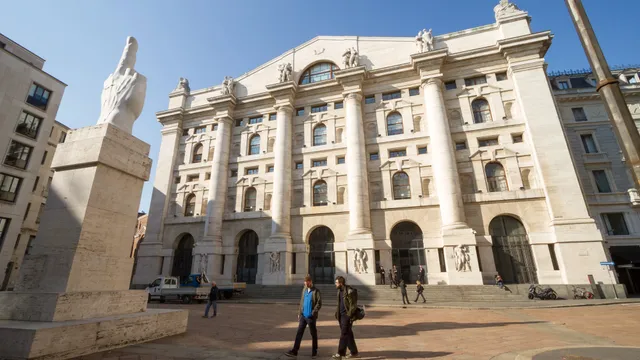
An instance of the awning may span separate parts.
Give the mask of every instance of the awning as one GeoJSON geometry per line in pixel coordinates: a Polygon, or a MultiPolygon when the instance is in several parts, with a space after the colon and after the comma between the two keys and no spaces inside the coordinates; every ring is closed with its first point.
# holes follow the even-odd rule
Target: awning
{"type": "Polygon", "coordinates": [[[640,264],[640,246],[612,246],[609,248],[612,258],[613,262],[617,265],[634,264],[640,264]]]}

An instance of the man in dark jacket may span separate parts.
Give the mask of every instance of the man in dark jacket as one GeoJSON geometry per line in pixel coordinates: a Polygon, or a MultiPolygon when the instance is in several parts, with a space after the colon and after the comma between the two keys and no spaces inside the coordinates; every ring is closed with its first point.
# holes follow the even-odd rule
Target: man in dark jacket
{"type": "Polygon", "coordinates": [[[213,307],[213,317],[217,317],[217,307],[218,291],[219,291],[215,281],[213,281],[209,295],[209,299],[205,310],[204,318],[208,318],[208,314],[211,307],[213,307]]]}
{"type": "Polygon", "coordinates": [[[425,271],[422,265],[420,265],[419,268],[418,281],[420,281],[420,283],[425,283],[425,271]]]}
{"type": "Polygon", "coordinates": [[[405,304],[405,298],[406,300],[406,304],[410,304],[410,301],[407,294],[406,284],[405,284],[404,280],[401,280],[399,285],[401,292],[403,304],[405,304]]]}
{"type": "Polygon", "coordinates": [[[322,304],[320,291],[314,287],[311,277],[308,274],[305,278],[305,285],[302,292],[298,313],[298,318],[299,324],[293,348],[284,354],[289,357],[296,357],[299,350],[300,346],[306,326],[308,325],[309,327],[312,338],[312,358],[317,357],[318,343],[316,321],[318,317],[319,310],[321,309],[322,304]]]}
{"type": "Polygon", "coordinates": [[[385,285],[385,270],[383,266],[381,264],[379,273],[380,271],[381,284],[384,285],[385,285]]]}
{"type": "Polygon", "coordinates": [[[333,359],[341,359],[345,357],[347,348],[348,346],[350,353],[350,357],[358,357],[358,351],[352,329],[353,322],[356,320],[357,306],[357,292],[349,286],[346,285],[346,281],[344,277],[338,276],[335,281],[336,288],[338,289],[337,295],[338,303],[335,315],[336,319],[339,321],[341,332],[339,344],[338,353],[332,356],[333,359]]]}
{"type": "Polygon", "coordinates": [[[417,294],[416,299],[415,298],[414,302],[417,302],[418,298],[421,296],[423,300],[423,303],[426,303],[426,300],[423,294],[424,288],[419,280],[416,282],[417,286],[416,290],[417,294]]]}

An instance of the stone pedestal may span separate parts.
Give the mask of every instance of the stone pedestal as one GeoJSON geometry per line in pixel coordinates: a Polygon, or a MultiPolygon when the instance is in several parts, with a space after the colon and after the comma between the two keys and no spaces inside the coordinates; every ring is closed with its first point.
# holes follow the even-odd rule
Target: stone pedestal
{"type": "Polygon", "coordinates": [[[18,359],[39,358],[68,358],[185,332],[187,323],[187,311],[160,310],[146,311],[146,291],[128,290],[133,262],[130,251],[143,183],[149,176],[151,161],[148,157],[149,145],[108,123],[71,131],[66,143],[59,145],[52,166],[56,173],[50,188],[48,201],[43,214],[38,235],[25,259],[14,291],[0,293],[0,354],[18,359]]]}
{"type": "Polygon", "coordinates": [[[483,284],[482,274],[479,267],[475,234],[471,228],[466,229],[444,230],[442,233],[443,239],[445,260],[449,285],[479,285],[483,284]],[[457,271],[456,265],[455,247],[459,245],[467,246],[469,257],[470,271],[457,271]]]}
{"type": "Polygon", "coordinates": [[[262,285],[284,285],[291,284],[291,277],[290,279],[293,252],[292,252],[291,237],[277,237],[271,236],[263,246],[263,258],[262,285]],[[270,257],[272,253],[279,254],[279,264],[276,268],[272,268],[272,262],[270,257]]]}

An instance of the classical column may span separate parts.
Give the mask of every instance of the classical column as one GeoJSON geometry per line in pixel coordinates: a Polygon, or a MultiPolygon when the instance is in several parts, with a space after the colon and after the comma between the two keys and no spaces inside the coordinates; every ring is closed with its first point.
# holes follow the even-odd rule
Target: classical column
{"type": "Polygon", "coordinates": [[[430,151],[432,158],[432,166],[439,203],[443,230],[462,229],[468,227],[466,223],[455,155],[442,92],[442,81],[438,78],[429,78],[423,84],[423,92],[425,108],[425,114],[427,121],[430,140],[430,151]]]}
{"type": "Polygon", "coordinates": [[[291,202],[291,183],[292,125],[292,121],[293,107],[289,104],[277,106],[276,135],[275,149],[272,201],[271,207],[272,221],[272,226],[271,239],[281,239],[290,240],[290,224],[291,202]]]}

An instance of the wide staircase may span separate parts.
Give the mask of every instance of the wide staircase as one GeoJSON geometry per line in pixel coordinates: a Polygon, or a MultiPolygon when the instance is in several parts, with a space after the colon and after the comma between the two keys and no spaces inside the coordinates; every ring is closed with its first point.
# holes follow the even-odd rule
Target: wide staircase
{"type": "MultiPolygon", "coordinates": [[[[481,301],[527,301],[526,295],[517,295],[490,285],[425,285],[424,295],[429,303],[434,303],[481,301]]],[[[301,293],[301,285],[247,285],[245,293],[245,299],[277,300],[287,302],[299,302],[301,293]]],[[[402,303],[402,297],[399,289],[391,288],[387,285],[377,285],[369,286],[357,285],[359,301],[363,303],[381,304],[392,303],[402,303]]],[[[336,289],[334,285],[323,285],[315,285],[323,293],[323,302],[335,302],[336,289]]],[[[412,302],[416,298],[415,285],[407,287],[409,297],[412,302]]]]}

